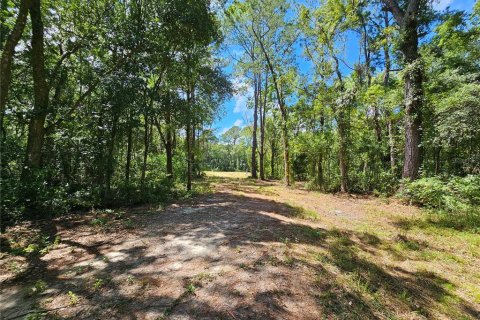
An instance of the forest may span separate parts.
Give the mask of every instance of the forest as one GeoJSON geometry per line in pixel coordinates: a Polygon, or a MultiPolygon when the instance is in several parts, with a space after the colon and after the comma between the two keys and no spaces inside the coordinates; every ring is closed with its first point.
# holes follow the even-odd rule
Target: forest
{"type": "MultiPolygon", "coordinates": [[[[403,183],[421,179],[411,187],[418,197],[442,196],[443,186],[450,183],[453,188],[479,188],[480,157],[479,68],[479,5],[471,11],[435,11],[431,1],[412,1],[408,10],[390,1],[320,1],[322,6],[273,1],[235,1],[227,6],[206,1],[59,2],[20,1],[17,5],[6,1],[2,16],[1,138],[2,146],[2,213],[5,221],[63,213],[76,209],[112,204],[134,204],[158,201],[170,197],[183,185],[190,191],[193,178],[200,176],[202,170],[249,171],[252,177],[283,179],[286,185],[306,180],[311,188],[328,192],[394,194],[403,183]],[[222,113],[222,103],[236,91],[244,91],[249,89],[248,106],[251,110],[247,128],[233,127],[220,135],[211,125],[222,113]],[[357,52],[347,52],[350,62],[346,61],[345,44],[350,37],[358,40],[357,52]],[[229,60],[234,62],[233,75],[244,82],[235,86],[225,70],[229,60]]],[[[460,191],[463,202],[478,202],[478,195],[460,191]]]]}
{"type": "Polygon", "coordinates": [[[0,0],[0,250],[0,285],[0,319],[87,318],[170,319],[474,319],[480,316],[480,275],[474,266],[480,264],[480,0],[464,0],[0,0]],[[258,260],[289,280],[299,277],[299,282],[285,289],[270,269],[265,285],[256,284],[256,299],[248,300],[240,287],[233,292],[217,292],[215,287],[233,286],[221,273],[235,265],[231,278],[246,284],[241,274],[259,268],[258,260]],[[161,268],[160,250],[168,256],[171,287],[158,285],[150,268],[161,268]],[[67,267],[76,270],[67,284],[59,284],[67,267]],[[233,255],[251,249],[254,254],[247,262],[233,255]],[[154,241],[138,250],[127,242],[154,241]],[[143,293],[145,305],[138,305],[136,289],[143,293]],[[301,264],[313,274],[294,273],[301,264]],[[190,273],[205,263],[206,273],[190,273]],[[94,305],[95,298],[106,303],[104,308],[94,305]],[[321,291],[310,296],[306,287],[321,291]],[[303,256],[317,250],[316,258],[303,256]],[[212,271],[218,262],[223,271],[212,271]]]}

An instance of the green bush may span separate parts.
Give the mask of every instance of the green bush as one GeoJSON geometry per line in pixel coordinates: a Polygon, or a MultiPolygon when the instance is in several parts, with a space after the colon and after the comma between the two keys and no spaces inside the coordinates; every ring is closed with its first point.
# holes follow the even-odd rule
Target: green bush
{"type": "Polygon", "coordinates": [[[419,205],[427,208],[443,210],[447,212],[468,213],[478,212],[480,205],[480,176],[469,175],[465,177],[451,177],[447,179],[443,179],[439,177],[432,177],[419,179],[412,182],[405,182],[399,196],[413,204],[419,205]]]}

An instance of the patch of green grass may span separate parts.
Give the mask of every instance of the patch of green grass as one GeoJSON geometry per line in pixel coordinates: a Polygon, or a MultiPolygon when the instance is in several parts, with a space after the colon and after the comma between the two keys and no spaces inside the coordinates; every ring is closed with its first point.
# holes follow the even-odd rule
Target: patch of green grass
{"type": "Polygon", "coordinates": [[[38,311],[34,311],[30,313],[25,317],[25,320],[40,320],[45,319],[46,313],[44,312],[38,311]]]}
{"type": "Polygon", "coordinates": [[[466,214],[458,214],[435,211],[428,211],[424,210],[425,216],[418,218],[398,218],[394,224],[399,228],[405,230],[419,229],[432,234],[443,235],[447,236],[453,232],[457,232],[475,234],[480,234],[480,214],[476,213],[466,214]]]}
{"type": "Polygon", "coordinates": [[[288,247],[290,248],[291,246],[291,239],[288,237],[284,237],[279,240],[288,247]]]}
{"type": "Polygon", "coordinates": [[[338,237],[335,241],[335,245],[348,246],[352,246],[354,243],[348,236],[344,235],[345,236],[338,237]]]}
{"type": "Polygon", "coordinates": [[[18,263],[14,261],[12,261],[8,263],[8,270],[9,270],[15,274],[19,274],[25,270],[25,267],[22,266],[18,263]]]}
{"type": "Polygon", "coordinates": [[[197,287],[192,283],[194,282],[189,282],[186,287],[186,292],[190,294],[194,294],[197,289],[197,287]]]}
{"type": "Polygon", "coordinates": [[[187,286],[191,285],[195,288],[200,288],[207,284],[215,279],[215,276],[209,273],[205,272],[202,272],[198,274],[191,278],[187,286]]]}
{"type": "Polygon", "coordinates": [[[314,253],[313,255],[314,259],[322,263],[322,264],[326,264],[330,262],[330,260],[326,254],[322,252],[318,252],[320,253],[314,253]]]}
{"type": "Polygon", "coordinates": [[[372,294],[373,292],[368,281],[359,273],[355,271],[351,273],[346,277],[349,287],[353,288],[355,291],[359,292],[364,295],[368,294],[372,294]]]}
{"type": "Polygon", "coordinates": [[[437,260],[440,258],[441,254],[440,252],[433,250],[425,250],[420,253],[420,258],[425,261],[432,261],[437,260]]]}
{"type": "Polygon", "coordinates": [[[193,193],[194,195],[198,195],[211,194],[213,191],[211,184],[207,181],[201,181],[203,182],[196,181],[193,186],[193,193]]]}
{"type": "Polygon", "coordinates": [[[59,244],[61,240],[59,236],[56,236],[52,242],[49,236],[39,234],[32,236],[24,241],[17,242],[13,241],[9,241],[9,253],[14,255],[23,256],[27,256],[33,254],[45,255],[59,244]]]}
{"type": "Polygon", "coordinates": [[[281,262],[276,256],[271,255],[268,257],[268,261],[270,265],[274,266],[278,266],[281,262]]]}
{"type": "Polygon", "coordinates": [[[108,219],[104,217],[99,217],[95,218],[89,223],[93,226],[100,226],[100,227],[104,226],[108,223],[108,219]]]}
{"type": "Polygon", "coordinates": [[[275,192],[273,187],[267,186],[259,186],[257,189],[257,193],[268,196],[277,196],[280,195],[276,192],[275,192]]]}
{"type": "Polygon", "coordinates": [[[37,280],[34,284],[28,291],[27,295],[30,296],[31,296],[42,293],[43,292],[47,289],[47,284],[45,281],[41,280],[37,280]]]}
{"type": "Polygon", "coordinates": [[[98,291],[102,286],[103,288],[103,286],[105,282],[103,279],[99,278],[97,278],[93,284],[93,286],[92,286],[94,291],[98,291]]]}
{"type": "Polygon", "coordinates": [[[126,279],[126,283],[130,285],[132,285],[136,282],[136,278],[134,276],[130,275],[128,275],[126,279]]]}
{"type": "Polygon", "coordinates": [[[420,256],[423,260],[428,261],[438,261],[454,263],[456,266],[463,265],[467,262],[463,258],[452,253],[448,252],[432,250],[425,250],[420,253],[420,256]]]}
{"type": "Polygon", "coordinates": [[[64,273],[66,277],[67,276],[74,276],[83,274],[91,270],[92,270],[93,267],[90,264],[86,265],[76,266],[69,270],[68,270],[64,273]]]}
{"type": "Polygon", "coordinates": [[[402,250],[419,251],[426,246],[426,245],[414,239],[408,237],[404,235],[399,235],[398,234],[396,242],[397,240],[396,246],[398,246],[397,248],[401,249],[402,250]]]}
{"type": "Polygon", "coordinates": [[[135,225],[134,224],[133,220],[129,218],[127,219],[122,221],[122,225],[127,229],[133,229],[135,225]]]}
{"type": "Polygon", "coordinates": [[[468,294],[473,298],[474,302],[480,304],[480,287],[470,284],[466,286],[466,287],[468,294]]]}
{"type": "Polygon", "coordinates": [[[298,225],[298,229],[297,227],[296,232],[297,237],[302,238],[306,238],[312,240],[316,240],[325,239],[327,235],[324,231],[310,227],[311,226],[302,225],[298,225]]]}
{"type": "Polygon", "coordinates": [[[283,263],[289,267],[290,267],[294,266],[295,262],[295,260],[292,254],[289,250],[286,250],[284,253],[284,258],[283,263]]]}
{"type": "Polygon", "coordinates": [[[72,307],[73,306],[77,305],[79,301],[79,297],[74,293],[72,291],[68,291],[67,296],[68,294],[69,299],[69,303],[72,307]]]}
{"type": "Polygon", "coordinates": [[[376,246],[380,245],[382,241],[380,239],[377,235],[370,233],[366,232],[362,232],[358,237],[362,242],[372,246],[376,246]]]}
{"type": "Polygon", "coordinates": [[[413,298],[410,293],[406,290],[405,289],[398,293],[397,295],[399,299],[403,302],[407,304],[409,304],[411,303],[413,298]]]}
{"type": "Polygon", "coordinates": [[[289,215],[294,217],[297,218],[311,220],[316,220],[320,219],[320,218],[319,214],[315,211],[307,209],[301,206],[296,205],[291,203],[286,203],[286,205],[289,211],[289,215]]]}

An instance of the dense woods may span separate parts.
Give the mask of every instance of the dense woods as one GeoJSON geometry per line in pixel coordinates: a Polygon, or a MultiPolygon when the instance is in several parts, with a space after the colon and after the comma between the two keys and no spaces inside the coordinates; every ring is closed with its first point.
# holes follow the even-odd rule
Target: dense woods
{"type": "Polygon", "coordinates": [[[456,177],[472,176],[468,180],[478,189],[479,159],[479,101],[478,97],[479,4],[470,12],[435,10],[436,1],[319,1],[307,4],[276,0],[260,1],[233,1],[225,13],[225,42],[236,49],[231,51],[236,67],[235,71],[251,88],[249,125],[244,128],[232,128],[214,142],[213,152],[227,154],[219,164],[218,155],[206,164],[209,168],[245,170],[246,163],[254,178],[259,170],[261,178],[282,178],[288,186],[295,180],[308,181],[311,188],[328,191],[392,194],[408,182],[421,178],[436,177],[440,184],[456,177]],[[232,140],[232,135],[237,133],[242,138],[232,140]]]}
{"type": "Polygon", "coordinates": [[[74,209],[111,204],[129,204],[162,200],[172,197],[176,182],[188,180],[188,190],[193,175],[199,175],[195,157],[198,144],[195,140],[205,124],[212,122],[222,101],[231,94],[230,84],[216,55],[221,37],[218,17],[208,1],[57,1],[24,0],[14,2],[2,1],[2,74],[1,78],[2,152],[2,218],[6,221],[23,217],[42,218],[74,209]]]}
{"type": "MultiPolygon", "coordinates": [[[[43,218],[75,209],[163,201],[192,189],[192,182],[204,169],[249,171],[253,179],[283,179],[286,185],[305,180],[310,188],[330,192],[375,193],[389,195],[408,188],[409,182],[420,179],[415,185],[430,189],[432,180],[441,186],[450,181],[462,181],[473,188],[478,188],[480,165],[480,107],[479,86],[480,37],[479,3],[470,11],[436,10],[435,1],[417,0],[402,1],[390,0],[362,1],[328,0],[300,3],[284,0],[216,2],[204,1],[94,1],[19,0],[2,2],[1,75],[1,206],[3,221],[7,223],[23,218],[43,218]],[[214,123],[222,114],[222,105],[233,93],[243,91],[248,97],[248,125],[227,128],[221,133],[214,129],[214,123]],[[240,81],[244,88],[233,85],[240,81]]],[[[476,192],[468,201],[479,202],[476,192]]]]}

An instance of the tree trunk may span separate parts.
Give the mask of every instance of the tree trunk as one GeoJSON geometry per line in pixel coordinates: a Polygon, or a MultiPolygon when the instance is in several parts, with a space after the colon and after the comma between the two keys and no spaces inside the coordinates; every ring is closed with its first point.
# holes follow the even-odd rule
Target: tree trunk
{"type": "Polygon", "coordinates": [[[98,148],[96,151],[96,155],[95,159],[96,163],[95,170],[95,175],[96,177],[94,181],[100,188],[100,195],[103,196],[105,191],[106,163],[106,146],[104,142],[104,138],[105,138],[103,129],[105,125],[104,120],[104,111],[105,110],[101,109],[99,114],[97,126],[97,142],[98,148]]]}
{"type": "Polygon", "coordinates": [[[271,157],[270,161],[271,177],[274,178],[275,176],[275,166],[276,148],[275,143],[273,139],[275,138],[272,138],[271,143],[271,157]]]}
{"type": "Polygon", "coordinates": [[[324,191],[325,191],[324,184],[324,178],[323,159],[323,154],[320,154],[318,159],[317,176],[317,183],[321,190],[324,191]]]}
{"type": "MultiPolygon", "coordinates": [[[[392,173],[395,174],[396,168],[395,148],[395,141],[394,134],[395,136],[394,129],[394,123],[392,119],[389,119],[388,122],[389,145],[390,152],[390,165],[392,173]]],[[[388,117],[391,114],[387,114],[388,117]]]]}
{"type": "MultiPolygon", "coordinates": [[[[259,158],[259,172],[260,178],[261,180],[265,180],[265,173],[264,154],[264,130],[263,119],[260,122],[260,139],[259,158]]],[[[263,108],[260,108],[261,118],[261,120],[263,117],[263,108]]]]}
{"type": "Polygon", "coordinates": [[[344,117],[343,112],[341,112],[338,119],[339,143],[339,165],[340,169],[341,189],[341,193],[348,193],[348,178],[347,155],[347,139],[346,135],[347,135],[346,125],[344,117]]]}
{"type": "Polygon", "coordinates": [[[284,182],[286,186],[290,186],[291,184],[291,177],[289,149],[289,139],[288,132],[287,119],[285,118],[283,119],[282,128],[282,137],[284,148],[284,182]]]}
{"type": "Polygon", "coordinates": [[[192,158],[191,133],[191,125],[189,122],[186,127],[186,139],[187,159],[187,191],[191,191],[192,185],[192,158]]]}
{"type": "Polygon", "coordinates": [[[264,44],[253,29],[252,30],[256,38],[259,43],[272,77],[273,82],[276,93],[277,99],[281,113],[282,117],[282,135],[284,147],[284,182],[286,186],[290,186],[291,184],[290,164],[289,151],[288,124],[288,110],[286,109],[284,97],[277,76],[276,72],[269,55],[266,50],[264,44]]]}
{"type": "MultiPolygon", "coordinates": [[[[391,171],[395,176],[396,170],[395,142],[395,137],[394,122],[391,118],[392,114],[390,110],[386,111],[386,116],[388,119],[387,125],[388,127],[390,162],[391,171]]],[[[383,82],[385,89],[387,89],[389,85],[390,72],[391,68],[391,64],[389,44],[389,39],[388,34],[383,47],[384,52],[385,64],[385,72],[383,82]]],[[[389,28],[389,22],[388,11],[384,11],[384,20],[385,28],[389,28]]]]}
{"type": "Polygon", "coordinates": [[[193,84],[190,89],[187,93],[188,107],[189,108],[187,124],[186,129],[186,138],[187,160],[187,191],[191,191],[192,187],[192,174],[194,158],[193,157],[193,143],[192,134],[194,134],[191,113],[192,108],[195,102],[195,98],[194,91],[195,89],[193,84]]]}
{"type": "Polygon", "coordinates": [[[171,132],[167,130],[167,144],[165,145],[166,153],[166,170],[168,178],[168,179],[172,181],[174,176],[173,175],[173,146],[171,142],[171,132]]]}
{"type": "Polygon", "coordinates": [[[418,39],[416,23],[414,20],[410,20],[412,25],[406,29],[406,39],[402,46],[408,70],[405,75],[405,158],[402,177],[408,179],[413,180],[418,177],[420,165],[421,124],[422,124],[421,113],[423,102],[423,90],[422,86],[423,80],[423,72],[419,64],[418,45],[418,39]]]}
{"type": "Polygon", "coordinates": [[[166,152],[166,168],[167,174],[171,182],[172,181],[174,177],[173,172],[173,146],[174,148],[173,138],[171,113],[167,111],[166,122],[166,127],[167,125],[166,132],[165,146],[166,152]]]}
{"type": "Polygon", "coordinates": [[[30,9],[30,13],[32,24],[32,64],[34,88],[34,106],[29,125],[29,129],[26,152],[26,159],[24,169],[24,178],[29,177],[27,172],[31,169],[38,169],[41,165],[42,156],[41,152],[46,131],[44,126],[47,113],[48,113],[48,100],[49,100],[44,61],[44,32],[41,14],[40,0],[33,0],[30,9]]]}
{"type": "Polygon", "coordinates": [[[381,142],[382,138],[382,132],[379,119],[380,115],[379,109],[377,105],[374,105],[374,123],[376,136],[377,142],[381,142]]]}
{"type": "Polygon", "coordinates": [[[173,149],[175,144],[174,141],[174,136],[171,112],[169,111],[170,105],[169,105],[165,114],[165,121],[166,131],[164,136],[161,128],[160,123],[157,118],[154,118],[162,143],[165,148],[166,156],[166,170],[168,181],[172,182],[174,178],[173,171],[173,149]]]}
{"type": "Polygon", "coordinates": [[[103,200],[104,202],[108,200],[110,196],[111,186],[111,182],[114,171],[114,157],[113,157],[117,128],[118,117],[116,114],[113,119],[111,135],[108,148],[107,163],[106,171],[105,192],[103,196],[103,200]]]}
{"type": "MultiPolygon", "coordinates": [[[[347,144],[347,127],[348,123],[345,117],[345,111],[341,109],[340,110],[337,108],[345,108],[348,102],[342,102],[342,106],[334,107],[334,111],[337,115],[336,118],[338,127],[339,143],[339,163],[341,188],[341,192],[344,193],[348,192],[348,185],[347,144]]],[[[335,70],[340,84],[340,88],[341,94],[345,94],[345,88],[339,64],[338,58],[334,56],[335,66],[335,70]]]]}
{"type": "Polygon", "coordinates": [[[407,10],[404,12],[395,0],[383,0],[388,9],[393,15],[397,23],[400,27],[401,37],[399,48],[402,53],[406,70],[404,77],[405,117],[405,139],[404,162],[402,178],[412,180],[418,178],[419,171],[421,160],[421,128],[422,122],[421,113],[423,105],[423,71],[418,50],[418,16],[420,8],[420,0],[409,0],[407,4],[407,10]]]}
{"type": "Polygon", "coordinates": [[[125,181],[126,185],[129,185],[130,179],[131,160],[132,156],[132,139],[133,131],[131,122],[131,118],[130,121],[128,128],[127,147],[126,167],[125,168],[125,181]]]}
{"type": "Polygon", "coordinates": [[[256,179],[258,178],[257,173],[257,163],[256,159],[257,145],[257,131],[258,111],[259,97],[260,93],[259,89],[260,87],[258,78],[259,78],[257,74],[254,74],[254,102],[253,125],[252,139],[251,160],[251,174],[252,178],[256,179]]]}
{"type": "Polygon", "coordinates": [[[141,176],[141,190],[144,191],[145,189],[145,180],[147,168],[147,164],[149,149],[149,135],[150,137],[149,130],[149,119],[147,114],[145,112],[144,119],[144,150],[142,167],[141,176]]]}
{"type": "Polygon", "coordinates": [[[199,169],[198,162],[196,158],[197,146],[197,138],[196,133],[197,131],[196,126],[194,123],[192,126],[192,135],[191,148],[192,168],[192,176],[194,177],[198,177],[199,175],[199,169]]]}
{"type": "Polygon", "coordinates": [[[268,74],[266,71],[265,76],[265,86],[263,92],[263,102],[261,98],[260,105],[260,150],[259,154],[260,174],[260,179],[265,181],[265,162],[264,164],[265,158],[265,135],[266,113],[267,94],[268,82],[268,74]]]}
{"type": "Polygon", "coordinates": [[[435,169],[434,168],[435,175],[439,175],[441,168],[441,146],[435,146],[434,149],[435,169]]]}
{"type": "MultiPolygon", "coordinates": [[[[3,140],[3,121],[11,80],[12,65],[16,46],[21,38],[25,27],[30,6],[32,1],[30,0],[21,0],[20,5],[15,23],[12,30],[6,38],[1,58],[0,69],[0,144],[3,140]]],[[[1,44],[3,44],[3,40],[5,29],[2,23],[1,29],[2,35],[1,44]]],[[[2,1],[2,10],[6,10],[6,1],[2,1]]],[[[43,44],[43,27],[41,27],[42,39],[41,38],[43,44]]],[[[38,21],[36,22],[36,29],[38,29],[38,21]]],[[[34,33],[38,35],[38,30],[34,33]]],[[[41,26],[41,19],[40,24],[41,26]]]]}

